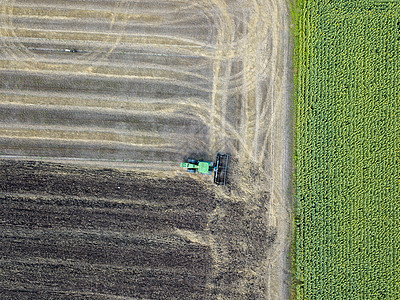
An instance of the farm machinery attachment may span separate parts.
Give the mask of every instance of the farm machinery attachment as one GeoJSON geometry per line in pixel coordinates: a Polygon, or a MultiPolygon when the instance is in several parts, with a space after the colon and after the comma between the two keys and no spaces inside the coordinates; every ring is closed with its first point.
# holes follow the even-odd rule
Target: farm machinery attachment
{"type": "Polygon", "coordinates": [[[229,158],[230,154],[225,154],[217,153],[216,156],[215,163],[210,161],[204,161],[192,159],[188,159],[187,163],[182,163],[179,165],[183,168],[187,169],[187,172],[192,173],[196,173],[205,174],[209,175],[214,174],[214,183],[218,185],[226,185],[227,172],[228,168],[229,158]]]}

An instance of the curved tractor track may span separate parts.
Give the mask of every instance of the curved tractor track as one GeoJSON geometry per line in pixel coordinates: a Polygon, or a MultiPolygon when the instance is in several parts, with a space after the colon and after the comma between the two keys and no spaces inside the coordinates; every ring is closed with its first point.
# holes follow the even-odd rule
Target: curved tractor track
{"type": "MultiPolygon", "coordinates": [[[[183,176],[175,165],[191,155],[211,160],[217,151],[230,153],[233,157],[229,187],[213,190],[222,200],[209,215],[209,229],[200,233],[178,230],[176,233],[210,248],[213,258],[213,271],[207,285],[217,298],[258,297],[269,299],[288,298],[288,269],[286,260],[289,244],[290,205],[288,187],[291,167],[289,163],[290,119],[289,108],[291,63],[290,20],[290,5],[288,1],[267,0],[137,1],[122,0],[118,1],[2,0],[0,6],[0,157],[81,163],[108,166],[164,170],[183,176]],[[233,226],[228,215],[241,212],[240,222],[233,226]],[[223,233],[233,230],[235,238],[227,240],[223,233]],[[233,279],[229,274],[231,266],[239,275],[233,279]],[[66,52],[68,48],[78,52],[66,52]]],[[[208,184],[208,179],[193,177],[208,184]]]]}

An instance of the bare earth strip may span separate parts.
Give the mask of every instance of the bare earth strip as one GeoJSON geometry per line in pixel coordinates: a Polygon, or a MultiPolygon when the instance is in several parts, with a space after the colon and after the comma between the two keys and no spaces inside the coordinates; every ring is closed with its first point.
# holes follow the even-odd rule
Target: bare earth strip
{"type": "MultiPolygon", "coordinates": [[[[208,1],[117,1],[3,0],[0,4],[0,158],[81,164],[104,167],[146,169],[162,172],[153,174],[191,178],[175,166],[190,156],[211,160],[217,151],[231,153],[232,161],[228,187],[212,190],[218,199],[206,213],[205,227],[201,231],[172,226],[174,234],[208,249],[212,263],[203,283],[209,297],[220,299],[287,299],[289,288],[287,258],[290,239],[290,202],[289,185],[291,176],[290,135],[291,52],[290,29],[290,6],[288,1],[264,0],[208,1]],[[75,54],[64,49],[78,49],[75,54]]],[[[211,178],[191,175],[200,184],[209,187],[211,178]]],[[[30,265],[25,260],[19,259],[21,265],[30,265]]],[[[22,202],[30,200],[21,195],[22,202]]]]}

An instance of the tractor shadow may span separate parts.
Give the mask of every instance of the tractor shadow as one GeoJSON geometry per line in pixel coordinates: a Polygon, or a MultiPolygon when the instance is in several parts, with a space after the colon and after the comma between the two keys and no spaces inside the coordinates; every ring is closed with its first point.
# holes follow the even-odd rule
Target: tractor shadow
{"type": "Polygon", "coordinates": [[[210,156],[207,152],[192,152],[188,154],[184,156],[183,157],[183,162],[187,162],[189,158],[190,159],[194,159],[200,161],[210,161],[214,162],[215,161],[215,157],[210,156]]]}

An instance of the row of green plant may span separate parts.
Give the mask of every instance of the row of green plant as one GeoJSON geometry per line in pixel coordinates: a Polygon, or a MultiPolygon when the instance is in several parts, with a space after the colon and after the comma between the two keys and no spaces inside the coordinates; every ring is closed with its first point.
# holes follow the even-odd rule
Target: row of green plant
{"type": "Polygon", "coordinates": [[[396,1],[348,0],[311,0],[298,2],[296,9],[295,53],[296,89],[296,196],[294,258],[294,291],[296,299],[400,299],[400,85],[400,3],[396,1]]]}

